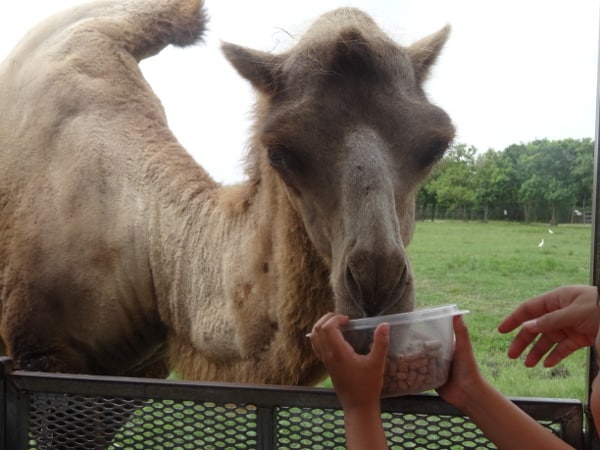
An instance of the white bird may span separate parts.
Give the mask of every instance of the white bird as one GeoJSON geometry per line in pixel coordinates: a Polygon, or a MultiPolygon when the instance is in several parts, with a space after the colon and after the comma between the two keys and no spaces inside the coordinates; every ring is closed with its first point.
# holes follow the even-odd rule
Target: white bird
{"type": "Polygon", "coordinates": [[[553,229],[548,229],[549,234],[553,234],[555,233],[551,230],[553,229]]]}
{"type": "Polygon", "coordinates": [[[538,249],[539,248],[543,247],[544,243],[544,239],[542,238],[538,245],[538,249]]]}

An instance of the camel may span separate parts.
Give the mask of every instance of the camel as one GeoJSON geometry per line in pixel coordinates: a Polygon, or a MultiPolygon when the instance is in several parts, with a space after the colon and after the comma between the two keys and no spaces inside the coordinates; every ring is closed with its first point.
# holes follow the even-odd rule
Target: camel
{"type": "Polygon", "coordinates": [[[229,185],[218,183],[182,147],[169,128],[164,109],[139,69],[140,60],[156,55],[167,45],[189,46],[201,41],[207,21],[202,0],[101,0],[58,13],[30,31],[0,66],[0,327],[3,349],[19,369],[105,375],[163,377],[172,372],[185,379],[313,386],[327,375],[304,336],[323,313],[334,310],[354,318],[411,311],[415,302],[413,274],[406,251],[414,230],[416,191],[453,139],[454,128],[448,115],[428,100],[422,87],[450,32],[448,26],[405,47],[392,40],[366,13],[349,7],[324,13],[289,50],[276,54],[224,42],[223,54],[256,91],[255,119],[245,161],[245,180],[229,185]]]}

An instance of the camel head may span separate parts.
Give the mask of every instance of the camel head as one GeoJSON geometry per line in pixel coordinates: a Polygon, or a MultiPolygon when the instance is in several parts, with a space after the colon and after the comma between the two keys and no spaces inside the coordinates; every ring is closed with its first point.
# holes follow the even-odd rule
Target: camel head
{"type": "Polygon", "coordinates": [[[259,95],[254,140],[249,156],[249,175],[257,179],[274,176],[303,223],[309,239],[330,269],[336,311],[355,317],[371,316],[413,310],[415,293],[412,272],[405,248],[412,236],[415,218],[415,198],[418,186],[445,152],[455,133],[449,115],[428,101],[421,86],[446,41],[449,31],[448,26],[408,47],[402,47],[389,38],[367,15],[355,9],[345,8],[333,11],[320,17],[294,47],[282,54],[266,53],[227,43],[223,45],[225,55],[241,75],[251,82],[259,95]]]}

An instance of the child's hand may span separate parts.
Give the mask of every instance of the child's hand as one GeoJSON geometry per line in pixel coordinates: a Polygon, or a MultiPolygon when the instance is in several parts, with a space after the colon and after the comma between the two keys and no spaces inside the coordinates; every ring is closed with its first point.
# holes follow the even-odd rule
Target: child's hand
{"type": "Polygon", "coordinates": [[[334,313],[327,313],[314,324],[310,337],[312,346],[317,356],[324,364],[328,371],[335,389],[344,409],[374,407],[379,405],[386,359],[386,355],[389,343],[389,325],[385,323],[379,325],[374,332],[374,340],[370,353],[366,355],[357,354],[352,347],[343,337],[340,328],[347,324],[350,319],[346,316],[334,313]]]}
{"type": "Polygon", "coordinates": [[[467,327],[464,322],[463,317],[459,315],[453,318],[453,325],[456,339],[454,353],[447,382],[442,386],[436,390],[444,400],[460,409],[462,409],[471,402],[476,389],[481,385],[484,380],[479,370],[473,351],[467,327]]]}

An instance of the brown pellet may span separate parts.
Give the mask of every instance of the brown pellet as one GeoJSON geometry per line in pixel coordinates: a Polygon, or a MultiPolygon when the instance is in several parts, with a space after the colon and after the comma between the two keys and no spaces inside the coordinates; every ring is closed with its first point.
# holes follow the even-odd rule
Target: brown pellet
{"type": "Polygon", "coordinates": [[[406,353],[387,358],[383,384],[382,395],[401,395],[419,392],[437,387],[445,381],[450,362],[445,360],[442,356],[442,342],[438,340],[428,340],[423,342],[417,347],[410,348],[406,353]]]}

